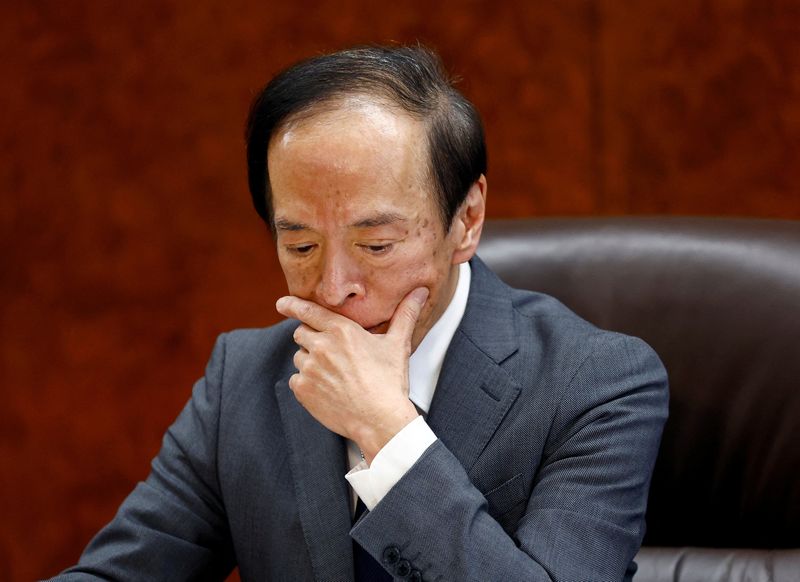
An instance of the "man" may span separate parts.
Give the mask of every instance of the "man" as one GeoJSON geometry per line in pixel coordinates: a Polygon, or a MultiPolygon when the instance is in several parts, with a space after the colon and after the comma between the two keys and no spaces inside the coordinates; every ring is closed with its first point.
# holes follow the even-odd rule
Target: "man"
{"type": "Polygon", "coordinates": [[[595,329],[550,297],[507,288],[475,256],[483,225],[487,185],[483,133],[477,111],[448,83],[436,56],[422,48],[398,47],[352,49],[302,62],[272,80],[253,104],[247,134],[250,187],[256,209],[271,228],[290,294],[276,304],[287,320],[269,329],[231,332],[219,338],[206,372],[181,415],[167,433],[149,478],[132,492],[113,521],[91,542],[78,565],[61,579],[221,579],[238,563],[243,580],[392,580],[629,580],[643,533],[648,485],[667,408],[666,377],[658,358],[642,341],[595,329]]]}

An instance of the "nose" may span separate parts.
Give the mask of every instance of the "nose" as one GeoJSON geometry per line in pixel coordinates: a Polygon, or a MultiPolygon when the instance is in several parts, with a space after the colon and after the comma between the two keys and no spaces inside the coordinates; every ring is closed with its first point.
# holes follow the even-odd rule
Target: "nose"
{"type": "Polygon", "coordinates": [[[321,276],[317,288],[317,297],[330,307],[343,307],[349,299],[364,296],[364,287],[359,267],[355,262],[345,251],[331,249],[326,254],[321,276]]]}

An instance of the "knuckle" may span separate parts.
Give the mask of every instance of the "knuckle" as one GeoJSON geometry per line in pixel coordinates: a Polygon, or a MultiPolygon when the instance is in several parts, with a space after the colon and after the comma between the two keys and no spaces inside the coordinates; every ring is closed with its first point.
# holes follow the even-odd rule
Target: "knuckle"
{"type": "Polygon", "coordinates": [[[301,319],[307,318],[312,312],[312,306],[307,303],[303,303],[298,307],[297,312],[301,319]]]}
{"type": "Polygon", "coordinates": [[[328,336],[336,342],[340,342],[346,339],[348,334],[348,330],[340,325],[335,325],[330,328],[327,332],[328,336]]]}
{"type": "Polygon", "coordinates": [[[320,338],[319,334],[315,334],[315,335],[308,337],[304,339],[303,347],[310,353],[311,352],[319,349],[320,342],[320,338]]]}
{"type": "Polygon", "coordinates": [[[296,373],[289,378],[289,386],[297,399],[302,402],[308,394],[309,383],[302,373],[296,373]]]}

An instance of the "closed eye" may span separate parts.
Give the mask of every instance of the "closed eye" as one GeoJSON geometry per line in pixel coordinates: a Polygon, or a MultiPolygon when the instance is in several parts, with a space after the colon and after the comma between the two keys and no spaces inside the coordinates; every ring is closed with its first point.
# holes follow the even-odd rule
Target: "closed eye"
{"type": "Polygon", "coordinates": [[[359,245],[364,251],[370,254],[375,255],[381,255],[386,253],[390,251],[393,247],[393,243],[387,243],[383,244],[376,244],[372,245],[368,244],[363,244],[359,245]]]}
{"type": "Polygon", "coordinates": [[[303,244],[301,245],[286,246],[285,249],[290,253],[301,256],[308,255],[314,249],[315,245],[311,244],[303,244]]]}

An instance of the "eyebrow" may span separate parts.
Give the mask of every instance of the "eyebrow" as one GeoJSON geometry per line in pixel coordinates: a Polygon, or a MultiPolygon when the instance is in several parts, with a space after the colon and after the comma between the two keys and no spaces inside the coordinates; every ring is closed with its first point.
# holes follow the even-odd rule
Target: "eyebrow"
{"type": "Polygon", "coordinates": [[[359,220],[349,226],[359,228],[368,228],[382,226],[398,222],[402,222],[406,220],[404,217],[396,213],[388,212],[382,212],[372,216],[359,220]]]}
{"type": "MultiPolygon", "coordinates": [[[[406,221],[404,217],[396,213],[390,212],[381,212],[374,215],[359,220],[348,226],[358,228],[371,228],[406,221]]],[[[280,218],[275,221],[275,225],[278,230],[292,232],[311,230],[310,226],[306,224],[293,222],[283,218],[280,218]]]]}
{"type": "Polygon", "coordinates": [[[302,223],[295,223],[285,219],[280,218],[275,221],[275,225],[278,230],[285,231],[299,231],[308,230],[311,228],[307,225],[302,223]]]}

